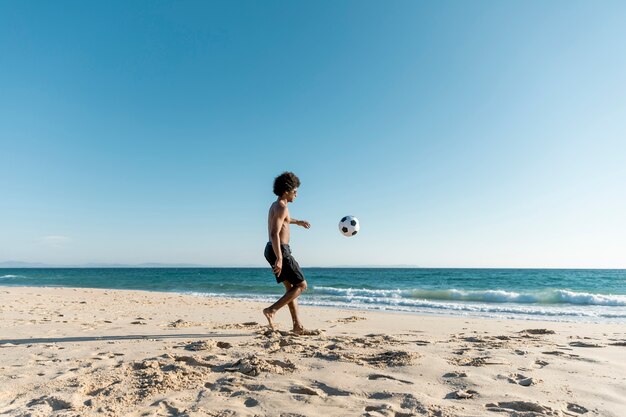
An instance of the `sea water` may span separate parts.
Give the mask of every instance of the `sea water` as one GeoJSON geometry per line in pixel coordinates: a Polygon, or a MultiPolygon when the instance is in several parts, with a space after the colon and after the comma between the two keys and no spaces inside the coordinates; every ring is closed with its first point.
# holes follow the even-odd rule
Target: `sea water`
{"type": "MultiPolygon", "coordinates": [[[[626,270],[518,269],[437,269],[415,268],[303,268],[309,288],[299,299],[299,304],[331,307],[427,314],[548,320],[626,323],[626,270]]],[[[286,289],[276,281],[269,268],[92,268],[0,269],[0,286],[86,287],[174,292],[209,297],[215,296],[267,302],[274,302],[286,289]]]]}

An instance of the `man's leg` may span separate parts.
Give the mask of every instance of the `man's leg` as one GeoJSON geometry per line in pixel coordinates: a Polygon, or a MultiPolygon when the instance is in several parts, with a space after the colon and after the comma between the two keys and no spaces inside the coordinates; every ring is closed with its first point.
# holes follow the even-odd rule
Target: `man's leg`
{"type": "MultiPolygon", "coordinates": [[[[295,285],[290,284],[285,281],[286,293],[275,303],[271,306],[263,310],[263,313],[268,320],[270,328],[274,330],[275,326],[273,319],[276,312],[281,308],[288,304],[292,303],[307,287],[306,281],[303,281],[295,285]]],[[[291,314],[294,319],[294,329],[296,322],[294,316],[294,312],[297,319],[297,304],[293,304],[293,310],[291,305],[289,306],[291,314]]]]}
{"type": "MultiPolygon", "coordinates": [[[[303,331],[303,327],[299,319],[298,315],[298,311],[297,298],[293,299],[293,301],[289,302],[288,305],[292,319],[293,325],[293,330],[295,333],[299,333],[303,331]]],[[[292,284],[286,281],[283,281],[287,291],[292,288],[292,284]]]]}

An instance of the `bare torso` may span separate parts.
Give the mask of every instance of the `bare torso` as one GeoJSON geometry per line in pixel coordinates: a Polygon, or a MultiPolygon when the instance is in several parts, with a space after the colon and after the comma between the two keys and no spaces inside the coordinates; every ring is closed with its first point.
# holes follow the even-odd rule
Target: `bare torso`
{"type": "Polygon", "coordinates": [[[271,241],[272,229],[272,224],[274,224],[279,216],[283,213],[283,210],[286,210],[287,214],[279,228],[279,236],[281,244],[288,244],[290,239],[290,218],[288,209],[286,205],[276,200],[270,207],[268,217],[268,233],[269,241],[271,241]]]}

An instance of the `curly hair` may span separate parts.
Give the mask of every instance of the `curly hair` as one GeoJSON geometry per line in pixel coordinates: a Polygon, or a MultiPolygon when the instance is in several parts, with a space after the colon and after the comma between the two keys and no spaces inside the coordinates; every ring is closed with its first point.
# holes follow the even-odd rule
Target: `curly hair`
{"type": "Polygon", "coordinates": [[[273,189],[274,194],[280,197],[286,192],[292,191],[300,186],[300,181],[298,177],[294,173],[290,172],[283,172],[282,174],[275,178],[274,182],[273,189]]]}

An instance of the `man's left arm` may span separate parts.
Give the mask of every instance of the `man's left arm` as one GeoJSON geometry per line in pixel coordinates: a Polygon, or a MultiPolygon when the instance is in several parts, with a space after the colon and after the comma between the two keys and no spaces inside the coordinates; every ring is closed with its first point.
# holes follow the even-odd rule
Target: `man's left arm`
{"type": "Polygon", "coordinates": [[[305,228],[308,229],[310,228],[310,223],[307,221],[303,220],[299,220],[292,218],[290,218],[290,224],[295,224],[297,225],[305,228]]]}

